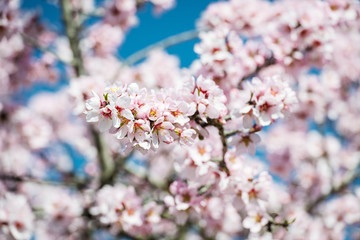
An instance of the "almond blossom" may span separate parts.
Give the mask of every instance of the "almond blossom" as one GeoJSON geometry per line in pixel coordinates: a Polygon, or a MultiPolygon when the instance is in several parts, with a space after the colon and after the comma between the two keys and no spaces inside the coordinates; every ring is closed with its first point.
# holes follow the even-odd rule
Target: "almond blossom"
{"type": "Polygon", "coordinates": [[[185,85],[181,93],[176,93],[172,89],[167,92],[162,92],[161,96],[154,92],[149,92],[144,88],[140,90],[136,84],[130,84],[129,86],[108,88],[103,95],[103,100],[93,91],[94,97],[88,100],[86,104],[87,107],[86,116],[88,122],[99,122],[99,129],[102,131],[107,131],[113,128],[112,132],[114,132],[118,139],[126,141],[145,150],[151,149],[150,143],[156,150],[161,142],[169,144],[177,140],[181,143],[186,144],[190,144],[196,133],[190,126],[191,117],[197,112],[202,119],[207,122],[206,116],[212,119],[221,119],[225,117],[227,110],[225,104],[226,98],[214,82],[209,79],[204,79],[200,76],[196,81],[195,86],[195,79],[185,85]],[[175,94],[175,100],[170,100],[170,94],[175,94]]]}
{"type": "Polygon", "coordinates": [[[297,99],[294,91],[289,87],[288,83],[283,80],[278,76],[273,76],[273,77],[262,80],[258,78],[253,79],[251,83],[247,82],[245,91],[250,92],[250,98],[248,101],[247,105],[242,108],[232,113],[236,115],[234,116],[244,115],[244,127],[248,128],[252,127],[252,123],[255,121],[257,125],[264,126],[269,125],[279,118],[282,118],[288,113],[295,107],[298,100],[297,99]]]}
{"type": "MultiPolygon", "coordinates": [[[[175,0],[115,0],[97,1],[55,0],[43,3],[2,0],[0,7],[0,239],[24,240],[59,239],[270,239],[358,239],[360,230],[360,138],[359,109],[360,83],[360,2],[353,0],[304,0],[300,1],[232,0],[209,2],[195,25],[196,29],[172,36],[152,36],[160,41],[133,52],[128,44],[141,43],[132,39],[142,33],[155,34],[159,25],[151,25],[150,31],[141,23],[134,33],[128,34],[144,17],[149,20],[148,9],[156,16],[176,6],[175,0]],[[192,41],[194,58],[184,59],[183,51],[173,46],[197,38],[197,42],[192,41]],[[47,14],[48,6],[60,14],[47,14]]],[[[175,9],[152,23],[167,19],[180,11],[175,9]]],[[[192,11],[204,3],[193,2],[192,11]]],[[[177,24],[169,20],[171,26],[175,32],[177,24]]],[[[183,22],[189,20],[192,14],[188,14],[183,22]]]]}

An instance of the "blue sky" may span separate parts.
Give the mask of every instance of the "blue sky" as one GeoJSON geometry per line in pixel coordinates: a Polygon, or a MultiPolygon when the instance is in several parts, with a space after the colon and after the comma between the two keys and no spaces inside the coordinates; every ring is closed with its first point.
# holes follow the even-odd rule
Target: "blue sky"
{"type": "MultiPolygon", "coordinates": [[[[216,2],[213,0],[177,0],[176,7],[158,16],[154,15],[150,6],[146,6],[138,12],[139,24],[128,32],[125,41],[118,51],[121,57],[125,58],[138,50],[163,39],[169,36],[189,30],[195,29],[196,21],[201,16],[201,12],[205,10],[207,5],[212,2],[216,2]]],[[[43,0],[23,0],[22,5],[22,9],[42,11],[42,18],[48,27],[58,32],[62,31],[60,10],[56,6],[47,3],[43,0]]],[[[181,67],[187,67],[196,58],[196,54],[193,51],[193,47],[197,40],[194,40],[169,48],[168,52],[172,54],[178,55],[181,61],[181,67]]]]}

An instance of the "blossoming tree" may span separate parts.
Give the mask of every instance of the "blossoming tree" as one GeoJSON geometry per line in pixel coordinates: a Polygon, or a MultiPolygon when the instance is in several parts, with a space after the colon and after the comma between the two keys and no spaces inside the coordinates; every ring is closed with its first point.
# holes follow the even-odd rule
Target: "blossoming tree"
{"type": "Polygon", "coordinates": [[[24,13],[18,0],[1,0],[0,8],[0,239],[7,239],[221,239],[358,239],[360,227],[360,189],[355,183],[360,177],[360,5],[358,0],[281,0],[277,1],[255,0],[233,0],[211,3],[198,21],[197,29],[170,37],[124,59],[116,59],[117,51],[129,29],[138,22],[136,11],[146,5],[152,5],[156,15],[174,6],[174,0],[109,0],[96,4],[89,0],[54,0],[54,4],[62,10],[63,33],[54,32],[40,21],[39,13],[24,13]],[[198,55],[189,68],[181,69],[177,58],[165,52],[165,48],[193,38],[200,39],[193,49],[198,55]],[[26,104],[16,101],[21,91],[39,81],[54,82],[65,76],[69,83],[57,91],[35,93],[26,104]]]}

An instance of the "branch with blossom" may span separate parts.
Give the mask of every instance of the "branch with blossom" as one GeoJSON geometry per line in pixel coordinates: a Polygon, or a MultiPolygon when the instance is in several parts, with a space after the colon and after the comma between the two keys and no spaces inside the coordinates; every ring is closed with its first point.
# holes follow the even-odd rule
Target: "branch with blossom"
{"type": "Polygon", "coordinates": [[[5,0],[0,3],[0,212],[0,238],[17,240],[38,239],[102,239],[107,237],[137,239],[316,239],[321,238],[342,239],[353,230],[355,240],[360,221],[360,192],[358,186],[360,160],[359,115],[360,46],[356,43],[360,41],[360,3],[352,0],[310,0],[298,1],[232,0],[209,3],[196,24],[196,29],[169,37],[134,53],[125,59],[117,53],[127,34],[140,20],[138,13],[151,7],[156,15],[174,7],[174,0],[109,0],[102,2],[66,0],[51,1],[53,5],[61,10],[63,33],[56,33],[41,21],[41,12],[28,13],[16,0],[5,0]],[[193,47],[198,56],[189,67],[181,68],[178,58],[165,52],[167,48],[195,38],[199,40],[193,47]],[[28,99],[22,96],[37,83],[51,84],[62,85],[53,92],[34,91],[28,99]],[[57,81],[65,76],[67,80],[65,85],[57,81]]]}
{"type": "Polygon", "coordinates": [[[355,172],[348,173],[345,177],[345,178],[342,182],[342,183],[336,186],[332,186],[332,187],[329,192],[320,196],[312,202],[311,202],[307,205],[306,210],[310,213],[312,213],[317,206],[322,203],[332,196],[340,193],[345,189],[357,179],[360,178],[360,173],[357,171],[353,171],[355,172]]]}

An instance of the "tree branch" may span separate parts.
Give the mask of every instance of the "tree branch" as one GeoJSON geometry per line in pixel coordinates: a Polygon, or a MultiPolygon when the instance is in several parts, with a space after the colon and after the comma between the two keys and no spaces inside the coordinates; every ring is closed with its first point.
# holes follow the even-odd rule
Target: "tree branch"
{"type": "Polygon", "coordinates": [[[35,39],[28,35],[24,33],[21,33],[21,35],[26,43],[38,49],[43,52],[48,52],[54,55],[58,61],[59,61],[66,64],[70,64],[70,63],[63,59],[54,51],[48,47],[46,47],[42,45],[35,39]]]}
{"type": "Polygon", "coordinates": [[[277,222],[273,220],[271,220],[267,223],[266,227],[268,232],[272,232],[272,228],[273,226],[282,227],[286,229],[287,230],[290,225],[295,222],[296,219],[293,219],[293,220],[289,222],[288,220],[284,220],[283,222],[277,222]]]}
{"type": "Polygon", "coordinates": [[[352,171],[347,174],[346,175],[343,181],[343,182],[336,186],[333,186],[329,192],[320,196],[316,199],[308,204],[306,207],[306,211],[310,213],[312,213],[316,207],[331,196],[337,194],[341,192],[348,187],[348,185],[352,183],[355,180],[359,178],[360,178],[360,171],[354,170],[356,171],[352,171]]]}
{"type": "Polygon", "coordinates": [[[100,162],[101,173],[100,180],[100,188],[107,184],[112,184],[114,179],[114,177],[115,165],[113,160],[110,156],[110,154],[105,142],[104,141],[100,133],[91,125],[90,128],[95,144],[97,151],[98,149],[98,154],[100,162]]]}
{"type": "Polygon", "coordinates": [[[202,30],[192,30],[180,33],[166,38],[154,44],[148,46],[134,53],[125,59],[124,64],[128,65],[132,65],[136,63],[144,58],[153,50],[157,48],[167,48],[178,44],[187,41],[198,38],[199,32],[202,30]]]}
{"type": "MultiPolygon", "coordinates": [[[[241,82],[247,79],[254,77],[259,74],[259,72],[265,68],[270,66],[276,64],[277,62],[274,56],[273,57],[273,53],[271,53],[271,56],[265,60],[264,64],[256,67],[255,71],[247,75],[240,79],[240,80],[237,87],[240,88],[241,88],[241,82]]],[[[313,46],[308,46],[301,50],[297,49],[298,48],[293,49],[289,56],[291,56],[296,52],[300,51],[304,53],[305,54],[312,51],[313,50],[313,46]]]]}
{"type": "Polygon", "coordinates": [[[5,174],[4,173],[0,173],[0,180],[6,181],[19,182],[30,182],[38,184],[43,184],[57,186],[63,186],[79,188],[83,188],[86,183],[86,181],[72,182],[60,182],[47,180],[43,180],[34,178],[27,176],[21,176],[5,174]]]}
{"type": "MultiPolygon", "coordinates": [[[[65,31],[70,44],[71,49],[73,54],[73,58],[72,65],[75,70],[76,76],[82,76],[85,72],[81,50],[79,46],[80,40],[79,35],[81,30],[81,26],[80,21],[76,19],[75,13],[72,9],[70,0],[62,0],[61,3],[62,11],[62,15],[65,26],[65,31]]],[[[100,133],[91,126],[90,125],[90,130],[93,136],[94,141],[97,149],[101,169],[100,186],[102,186],[110,182],[115,171],[113,159],[111,158],[109,150],[100,133]]]]}
{"type": "Polygon", "coordinates": [[[242,87],[241,86],[241,82],[245,80],[253,77],[259,74],[260,71],[265,68],[272,65],[276,64],[276,60],[272,54],[269,58],[265,59],[265,60],[264,64],[256,67],[255,71],[249,74],[244,76],[239,82],[238,84],[238,88],[242,87]]]}
{"type": "Polygon", "coordinates": [[[79,20],[76,15],[72,8],[71,1],[69,0],[63,0],[61,1],[62,13],[63,21],[65,25],[65,30],[73,55],[73,57],[72,64],[75,70],[77,76],[83,75],[85,71],[84,72],[83,60],[81,50],[79,46],[80,46],[80,41],[79,34],[81,31],[81,24],[79,24],[79,20]]]}
{"type": "MultiPolygon", "coordinates": [[[[243,133],[250,134],[256,133],[262,130],[263,128],[263,127],[256,125],[255,125],[247,131],[243,131],[243,133]]],[[[235,130],[227,132],[225,134],[226,139],[228,137],[229,137],[233,136],[241,132],[241,130],[235,130]]]]}
{"type": "Polygon", "coordinates": [[[226,141],[227,138],[224,129],[223,124],[219,121],[220,120],[207,118],[207,122],[205,122],[199,117],[198,112],[191,118],[193,120],[202,127],[204,128],[208,126],[213,126],[217,128],[221,139],[222,145],[222,159],[219,164],[220,169],[224,171],[228,174],[230,173],[230,172],[226,165],[225,160],[225,156],[228,149],[227,140],[226,141]]]}

